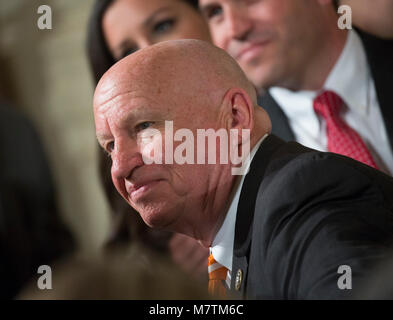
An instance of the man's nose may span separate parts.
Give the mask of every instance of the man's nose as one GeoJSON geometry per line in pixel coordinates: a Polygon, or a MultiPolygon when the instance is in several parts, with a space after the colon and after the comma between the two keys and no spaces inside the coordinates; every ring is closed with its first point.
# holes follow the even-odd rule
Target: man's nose
{"type": "Polygon", "coordinates": [[[243,8],[242,6],[238,6],[228,9],[226,28],[230,39],[235,39],[241,41],[246,40],[248,35],[252,28],[252,21],[248,15],[247,8],[243,8]]]}
{"type": "Polygon", "coordinates": [[[138,150],[137,145],[132,143],[120,143],[115,146],[115,150],[111,153],[112,161],[112,177],[116,179],[126,179],[131,176],[134,169],[142,165],[143,165],[143,160],[141,154],[138,150]]]}

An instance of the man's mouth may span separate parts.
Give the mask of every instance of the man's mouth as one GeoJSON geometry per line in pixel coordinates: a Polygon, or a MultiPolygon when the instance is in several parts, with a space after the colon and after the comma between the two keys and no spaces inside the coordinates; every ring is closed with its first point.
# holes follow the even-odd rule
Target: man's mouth
{"type": "Polygon", "coordinates": [[[234,58],[238,61],[247,62],[258,56],[263,50],[266,45],[270,42],[269,40],[265,40],[263,41],[255,42],[244,46],[237,54],[234,58]]]}
{"type": "Polygon", "coordinates": [[[133,185],[127,188],[127,192],[129,196],[129,197],[132,201],[136,201],[144,196],[152,190],[156,185],[162,181],[164,181],[161,179],[156,179],[158,180],[153,180],[147,181],[133,185]]]}

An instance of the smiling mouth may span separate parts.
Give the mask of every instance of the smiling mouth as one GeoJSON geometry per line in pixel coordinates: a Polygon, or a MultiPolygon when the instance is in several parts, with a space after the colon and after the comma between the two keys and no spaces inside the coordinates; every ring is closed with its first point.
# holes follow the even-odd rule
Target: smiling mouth
{"type": "Polygon", "coordinates": [[[237,60],[241,60],[246,62],[254,58],[260,54],[263,51],[264,47],[271,42],[267,40],[251,44],[244,48],[237,54],[236,59],[237,60]]]}

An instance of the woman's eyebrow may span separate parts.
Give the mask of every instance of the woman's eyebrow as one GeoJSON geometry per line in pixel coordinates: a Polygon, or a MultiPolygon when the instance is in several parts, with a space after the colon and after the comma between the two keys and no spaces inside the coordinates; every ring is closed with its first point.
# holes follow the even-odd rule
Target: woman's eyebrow
{"type": "Polygon", "coordinates": [[[155,19],[157,15],[161,14],[162,12],[169,11],[171,8],[171,6],[164,6],[166,7],[162,7],[153,12],[143,23],[143,24],[145,28],[151,25],[155,19]]]}

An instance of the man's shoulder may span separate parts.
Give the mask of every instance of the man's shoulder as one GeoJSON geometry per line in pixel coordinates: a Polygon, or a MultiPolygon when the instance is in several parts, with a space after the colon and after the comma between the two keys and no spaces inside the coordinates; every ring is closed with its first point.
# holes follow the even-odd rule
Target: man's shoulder
{"type": "Polygon", "coordinates": [[[330,153],[325,153],[311,150],[307,152],[299,153],[291,156],[287,154],[287,159],[281,158],[266,169],[265,179],[260,183],[255,201],[255,207],[253,219],[253,238],[257,236],[259,244],[284,243],[290,239],[303,239],[317,230],[323,230],[321,234],[344,230],[346,225],[350,225],[360,219],[362,224],[374,225],[383,229],[393,231],[393,200],[390,196],[393,192],[393,178],[369,167],[346,157],[330,153]]]}
{"type": "Polygon", "coordinates": [[[357,28],[355,28],[356,33],[357,32],[361,39],[364,45],[368,48],[372,46],[380,47],[384,47],[388,49],[393,49],[393,39],[391,39],[381,38],[361,30],[357,28]]]}
{"type": "Polygon", "coordinates": [[[375,77],[375,73],[380,71],[389,72],[387,73],[393,72],[393,59],[391,58],[393,54],[393,39],[383,39],[370,34],[360,30],[356,28],[356,30],[359,35],[364,47],[367,57],[368,63],[370,64],[371,70],[375,77]]]}
{"type": "Polygon", "coordinates": [[[322,152],[306,148],[295,142],[289,142],[273,156],[266,170],[264,179],[260,181],[255,206],[255,216],[261,215],[263,220],[275,215],[279,216],[281,212],[292,212],[284,209],[292,208],[294,211],[305,203],[309,205],[329,201],[340,197],[349,201],[356,198],[360,198],[368,193],[374,198],[390,204],[393,203],[389,196],[393,191],[393,178],[389,176],[351,159],[337,154],[322,152]],[[257,210],[263,208],[269,210],[257,210]]]}
{"type": "Polygon", "coordinates": [[[347,177],[351,177],[354,179],[365,179],[369,181],[373,180],[377,177],[383,180],[393,182],[392,177],[348,157],[333,153],[319,151],[305,147],[295,142],[288,142],[285,149],[281,150],[281,154],[277,153],[276,158],[269,165],[267,171],[273,170],[275,174],[284,176],[286,181],[295,183],[300,186],[312,179],[317,185],[324,181],[339,180],[343,180],[347,177]],[[316,181],[317,177],[321,180],[316,181]],[[304,178],[299,180],[300,176],[304,178]]]}
{"type": "MultiPolygon", "coordinates": [[[[252,227],[250,259],[250,277],[261,278],[264,283],[263,289],[257,287],[255,293],[272,297],[302,298],[311,297],[340,297],[343,292],[337,292],[334,281],[326,286],[319,280],[324,277],[333,277],[337,275],[335,271],[339,265],[349,261],[355,266],[361,253],[359,243],[367,243],[371,248],[375,247],[382,248],[384,244],[392,239],[393,225],[393,201],[388,197],[393,191],[392,178],[366,166],[344,157],[329,153],[310,151],[294,155],[280,167],[266,169],[266,179],[261,182],[256,200],[252,227]]],[[[368,254],[373,254],[371,249],[368,254]]]]}
{"type": "Polygon", "coordinates": [[[354,201],[368,205],[367,203],[380,204],[393,210],[393,200],[391,196],[393,192],[393,178],[368,166],[347,157],[332,153],[322,152],[305,147],[295,142],[285,142],[274,136],[269,136],[262,144],[255,156],[249,173],[243,186],[242,195],[240,199],[239,208],[245,211],[253,210],[254,228],[265,228],[275,224],[274,222],[298,213],[307,206],[309,208],[313,206],[321,208],[321,204],[328,206],[338,199],[350,204],[354,201]],[[253,205],[248,204],[253,201],[253,205]]]}

